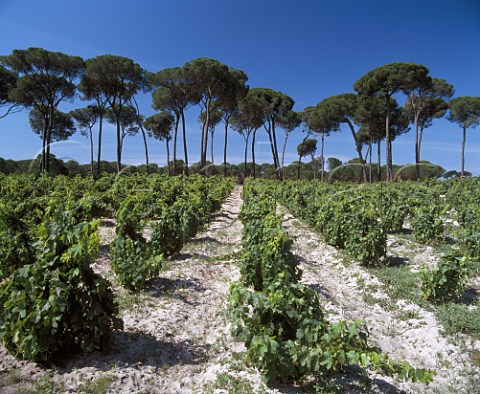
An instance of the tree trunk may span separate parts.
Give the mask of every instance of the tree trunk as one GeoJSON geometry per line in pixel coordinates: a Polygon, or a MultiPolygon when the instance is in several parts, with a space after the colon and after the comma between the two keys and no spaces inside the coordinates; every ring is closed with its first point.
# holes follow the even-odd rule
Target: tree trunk
{"type": "Polygon", "coordinates": [[[392,161],[392,157],[390,139],[391,139],[390,132],[390,97],[391,96],[387,95],[386,100],[387,100],[386,105],[387,103],[386,124],[386,176],[386,180],[389,181],[392,179],[392,169],[391,165],[392,161]]]}
{"type": "Polygon", "coordinates": [[[253,171],[253,178],[256,179],[256,171],[255,154],[255,142],[257,129],[254,129],[253,133],[252,144],[252,153],[253,171]]]}
{"type": "Polygon", "coordinates": [[[208,129],[208,125],[207,125],[205,133],[204,153],[203,164],[204,171],[204,175],[208,175],[207,166],[207,162],[206,164],[207,159],[208,141],[208,137],[209,133],[208,129]]]}
{"type": "Polygon", "coordinates": [[[464,123],[463,127],[463,131],[462,148],[461,167],[461,176],[462,178],[466,175],[464,175],[465,171],[465,153],[466,135],[466,126],[464,123]]]}
{"type": "Polygon", "coordinates": [[[170,156],[169,143],[169,139],[167,138],[165,139],[166,143],[167,161],[168,175],[171,176],[171,171],[170,156]]]}
{"type": "Polygon", "coordinates": [[[138,104],[134,96],[132,96],[132,99],[135,106],[136,112],[136,122],[137,124],[140,128],[143,138],[145,152],[146,162],[146,167],[147,175],[149,172],[149,162],[148,147],[144,128],[143,127],[140,117],[140,113],[139,109],[138,104]]]}
{"type": "Polygon", "coordinates": [[[44,126],[42,136],[42,149],[41,154],[40,169],[41,173],[45,172],[46,164],[46,153],[47,135],[48,133],[47,128],[47,124],[48,120],[44,118],[44,126]]]}
{"type": "Polygon", "coordinates": [[[418,154],[419,162],[421,159],[421,148],[423,135],[424,129],[424,128],[421,124],[420,129],[420,131],[418,147],[418,154]]]}
{"type": "Polygon", "coordinates": [[[268,123],[268,128],[269,129],[265,128],[269,137],[269,140],[272,153],[277,180],[280,180],[278,172],[278,163],[276,159],[275,151],[272,137],[271,128],[271,124],[269,120],[268,123]]]}
{"type": "Polygon", "coordinates": [[[389,145],[389,151],[390,155],[389,159],[390,175],[390,180],[394,180],[393,171],[393,161],[392,156],[393,158],[392,149],[392,141],[390,138],[389,145]]]}
{"type": "Polygon", "coordinates": [[[98,147],[97,166],[97,174],[100,174],[101,170],[101,146],[103,123],[103,114],[102,112],[99,116],[99,128],[98,147]]]}
{"type": "MultiPolygon", "coordinates": [[[[321,136],[321,143],[322,141],[321,148],[321,180],[323,183],[324,179],[324,147],[325,135],[322,131],[321,136]]],[[[315,178],[315,172],[314,173],[314,180],[315,178]]],[[[315,169],[313,170],[315,171],[315,169]]],[[[312,162],[313,164],[313,161],[312,162]]]]}
{"type": "Polygon", "coordinates": [[[212,98],[208,97],[205,106],[205,118],[203,123],[202,121],[202,139],[201,166],[201,174],[206,176],[206,161],[207,155],[208,137],[210,118],[210,113],[211,99],[212,98]]]}
{"type": "Polygon", "coordinates": [[[214,164],[214,129],[213,129],[210,131],[211,135],[211,142],[210,146],[211,154],[211,161],[213,166],[214,164]]]}
{"type": "Polygon", "coordinates": [[[372,140],[370,137],[369,142],[369,147],[367,153],[367,154],[369,158],[369,183],[372,183],[372,140]]]}
{"type": "Polygon", "coordinates": [[[176,115],[174,131],[174,139],[173,158],[173,174],[174,176],[177,175],[177,167],[176,169],[177,159],[176,155],[177,149],[177,143],[178,127],[180,118],[179,117],[177,113],[176,115]]]}
{"type": "Polygon", "coordinates": [[[311,155],[312,161],[313,178],[315,181],[316,179],[316,168],[314,156],[315,155],[311,155]]]}
{"type": "Polygon", "coordinates": [[[365,167],[365,163],[363,158],[361,146],[356,135],[353,125],[347,117],[346,121],[350,128],[354,141],[356,150],[361,163],[362,173],[363,179],[366,184],[367,181],[367,176],[365,167]]]}
{"type": "Polygon", "coordinates": [[[377,143],[377,156],[378,160],[377,167],[377,181],[379,181],[379,183],[382,179],[381,170],[381,142],[380,139],[377,143]]]}
{"type": "Polygon", "coordinates": [[[271,126],[274,148],[276,162],[276,166],[277,176],[279,180],[283,180],[283,172],[281,167],[280,164],[278,152],[276,137],[275,126],[275,119],[272,119],[271,126]]]}
{"type": "Polygon", "coordinates": [[[420,178],[420,165],[419,136],[418,115],[419,114],[415,113],[415,119],[414,117],[415,127],[415,166],[416,180],[418,181],[420,178]]]}
{"type": "Polygon", "coordinates": [[[286,148],[287,142],[289,135],[289,134],[287,131],[285,134],[285,138],[282,151],[281,166],[283,170],[284,165],[284,161],[286,148]]]}
{"type": "Polygon", "coordinates": [[[249,134],[251,133],[247,133],[245,138],[245,142],[244,159],[244,180],[247,176],[247,154],[248,144],[249,134]]]}
{"type": "Polygon", "coordinates": [[[298,165],[297,172],[297,180],[300,180],[300,174],[301,162],[302,156],[299,155],[298,165]]]}
{"type": "Polygon", "coordinates": [[[184,158],[185,164],[184,162],[185,168],[185,173],[188,177],[189,170],[188,172],[188,156],[186,138],[186,130],[184,113],[185,112],[181,111],[182,125],[183,135],[182,133],[183,138],[184,152],[184,158]]]}
{"type": "Polygon", "coordinates": [[[50,171],[50,151],[52,135],[53,123],[54,109],[55,108],[51,107],[49,113],[50,111],[49,120],[48,118],[47,137],[46,154],[45,171],[48,172],[50,171]]]}
{"type": "Polygon", "coordinates": [[[52,118],[50,121],[50,127],[47,136],[46,156],[46,164],[45,168],[46,172],[50,172],[50,152],[51,148],[52,128],[52,118]]]}
{"type": "Polygon", "coordinates": [[[224,132],[225,130],[224,139],[224,158],[223,162],[224,166],[224,177],[228,176],[227,175],[227,144],[228,128],[229,122],[227,121],[225,121],[225,127],[224,132]]]}
{"type": "Polygon", "coordinates": [[[94,163],[93,138],[92,127],[89,127],[90,146],[90,165],[91,173],[93,176],[94,172],[94,163]]]}
{"type": "Polygon", "coordinates": [[[144,145],[146,160],[146,169],[147,175],[149,172],[149,158],[148,147],[147,143],[146,136],[144,129],[141,125],[140,128],[142,133],[144,145]]]}
{"type": "Polygon", "coordinates": [[[119,116],[118,115],[116,120],[117,126],[117,173],[120,173],[121,169],[121,164],[122,148],[122,144],[121,129],[119,116]]]}
{"type": "Polygon", "coordinates": [[[202,122],[202,127],[201,142],[200,161],[200,174],[203,175],[205,174],[204,165],[204,154],[205,134],[205,118],[202,122]]]}

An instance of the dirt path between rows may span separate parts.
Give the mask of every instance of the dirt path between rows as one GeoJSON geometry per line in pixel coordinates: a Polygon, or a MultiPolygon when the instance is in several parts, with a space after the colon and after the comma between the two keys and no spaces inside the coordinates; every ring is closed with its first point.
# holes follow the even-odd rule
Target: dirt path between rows
{"type": "Polygon", "coordinates": [[[366,323],[374,343],[378,344],[383,351],[394,359],[408,361],[412,366],[437,370],[438,375],[429,386],[407,382],[398,382],[390,378],[372,375],[377,390],[392,393],[403,391],[410,393],[469,393],[478,392],[479,384],[478,378],[480,371],[473,366],[468,356],[468,343],[456,343],[441,334],[442,327],[437,321],[434,314],[419,307],[401,300],[389,301],[396,305],[395,310],[385,310],[379,304],[368,305],[363,299],[365,289],[372,288],[378,289],[373,296],[378,299],[389,298],[381,282],[355,263],[345,265],[341,254],[333,247],[328,245],[306,225],[287,213],[284,224],[289,236],[295,239],[293,251],[300,260],[304,282],[316,288],[323,296],[325,307],[330,313],[330,320],[352,320],[359,319],[366,323]]]}

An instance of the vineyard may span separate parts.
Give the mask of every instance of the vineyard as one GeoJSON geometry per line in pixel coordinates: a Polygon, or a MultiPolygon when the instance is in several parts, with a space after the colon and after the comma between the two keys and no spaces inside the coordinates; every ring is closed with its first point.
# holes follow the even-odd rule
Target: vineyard
{"type": "Polygon", "coordinates": [[[242,188],[231,178],[190,176],[133,175],[86,177],[0,175],[0,391],[7,393],[131,393],[295,393],[299,392],[342,393],[347,392],[472,393],[480,391],[480,196],[478,179],[366,184],[331,184],[322,182],[247,180],[242,188]]]}

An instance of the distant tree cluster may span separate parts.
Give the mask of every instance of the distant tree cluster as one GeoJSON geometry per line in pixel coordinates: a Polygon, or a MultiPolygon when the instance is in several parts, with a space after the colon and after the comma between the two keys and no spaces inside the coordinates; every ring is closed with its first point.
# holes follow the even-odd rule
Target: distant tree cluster
{"type": "Polygon", "coordinates": [[[463,129],[463,138],[460,176],[465,176],[465,150],[467,129],[478,125],[480,117],[480,97],[463,96],[451,99],[455,90],[447,81],[430,76],[428,68],[420,64],[399,62],[377,67],[358,79],[353,86],[356,93],[346,93],[326,98],[314,106],[309,106],[301,112],[293,111],[295,101],[284,93],[268,88],[249,88],[247,75],[214,59],[196,58],[182,66],[151,73],[127,57],[105,55],[85,60],[79,57],[37,48],[14,50],[9,56],[0,56],[0,119],[25,107],[30,111],[29,118],[32,130],[41,137],[40,172],[51,172],[51,142],[68,139],[78,130],[90,140],[90,173],[102,172],[102,137],[104,120],[116,126],[116,172],[122,171],[122,155],[125,137],[141,133],[144,142],[146,171],[153,167],[149,162],[147,135],[166,143],[168,174],[188,173],[193,169],[188,159],[185,111],[194,104],[200,107],[201,134],[199,172],[204,175],[215,172],[213,149],[215,128],[223,123],[223,175],[228,175],[227,149],[229,128],[241,134],[245,141],[243,175],[260,176],[255,160],[255,144],[257,132],[262,129],[268,135],[272,157],[275,179],[285,179],[285,155],[288,138],[302,123],[306,136],[297,148],[296,178],[300,178],[303,157],[310,156],[314,179],[318,171],[321,180],[325,179],[325,138],[345,126],[350,131],[357,156],[354,162],[364,183],[378,179],[394,180],[393,142],[398,136],[409,131],[412,124],[415,131],[415,179],[431,174],[421,159],[421,149],[424,132],[434,120],[445,116],[463,129]],[[152,107],[158,112],[146,119],[139,109],[137,95],[152,93],[152,107]],[[58,110],[63,101],[73,101],[77,94],[87,104],[66,114],[58,110]],[[381,144],[385,140],[385,172],[381,170],[381,144]],[[179,137],[183,143],[183,159],[177,158],[179,137]],[[401,93],[406,97],[405,106],[401,107],[396,99],[401,93]],[[278,129],[284,130],[283,145],[278,142],[278,129]],[[320,137],[320,156],[316,159],[317,141],[320,137]],[[248,169],[248,148],[251,147],[251,165],[248,169]],[[94,130],[98,130],[95,158],[94,130]],[[371,162],[376,144],[376,163],[371,162]]]}

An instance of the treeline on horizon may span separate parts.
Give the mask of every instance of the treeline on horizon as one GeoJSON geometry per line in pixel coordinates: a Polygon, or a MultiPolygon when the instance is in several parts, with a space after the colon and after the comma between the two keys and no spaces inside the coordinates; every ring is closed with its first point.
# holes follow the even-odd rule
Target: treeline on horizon
{"type": "MultiPolygon", "coordinates": [[[[361,166],[358,159],[353,159],[344,163],[337,158],[329,157],[323,179],[330,182],[355,182],[360,184],[363,180],[361,166]]],[[[237,164],[227,164],[227,176],[237,178],[239,182],[243,182],[247,177],[253,177],[254,172],[256,178],[265,179],[276,179],[276,173],[273,164],[269,163],[255,164],[255,170],[252,162],[237,164]]],[[[65,161],[57,158],[51,154],[49,175],[79,176],[91,176],[90,164],[81,164],[74,160],[65,161]]],[[[284,179],[293,179],[310,180],[321,179],[319,174],[320,160],[316,159],[312,162],[303,163],[293,162],[283,168],[284,179]]],[[[6,175],[13,174],[29,174],[37,176],[42,174],[39,167],[40,156],[33,160],[13,160],[0,158],[0,172],[6,175]]],[[[454,170],[445,171],[441,166],[425,161],[421,161],[421,179],[447,179],[460,177],[461,173],[454,170]]],[[[152,162],[148,167],[144,164],[138,165],[127,165],[122,170],[122,174],[148,174],[146,173],[169,175],[169,166],[161,166],[152,162]]],[[[411,165],[393,165],[394,178],[400,180],[417,180],[415,166],[411,165]]],[[[386,165],[380,167],[380,178],[376,162],[371,172],[367,164],[367,172],[370,183],[386,179],[386,165]]],[[[102,161],[101,165],[102,171],[101,175],[94,174],[95,178],[104,174],[117,174],[116,162],[102,161]]],[[[207,161],[207,176],[223,174],[224,165],[212,165],[207,161]]],[[[191,164],[188,174],[200,174],[200,162],[191,164]]],[[[184,160],[178,160],[176,166],[179,170],[178,175],[186,174],[184,160]]],[[[471,173],[466,171],[464,177],[472,177],[471,173]]],[[[171,161],[170,167],[174,166],[171,161]]]]}
{"type": "Polygon", "coordinates": [[[304,139],[297,147],[298,158],[296,178],[301,178],[302,158],[311,157],[311,168],[317,168],[322,181],[326,175],[324,152],[326,137],[344,127],[352,134],[352,143],[357,153],[356,163],[364,182],[385,178],[390,181],[395,178],[392,151],[395,138],[413,129],[415,134],[415,156],[414,177],[419,180],[426,163],[421,161],[421,148],[424,131],[437,119],[447,115],[448,120],[459,125],[463,133],[460,176],[465,176],[465,150],[467,129],[478,125],[480,117],[480,97],[466,96],[453,98],[454,88],[448,81],[431,76],[427,67],[417,63],[397,62],[377,67],[359,78],[353,85],[355,92],[331,96],[300,112],[293,110],[294,100],[286,94],[269,88],[249,87],[246,73],[209,58],[196,58],[182,66],[152,72],[145,70],[131,59],[122,56],[104,55],[85,60],[80,57],[38,48],[15,50],[9,55],[0,58],[0,118],[27,108],[32,131],[41,136],[42,146],[38,168],[40,172],[52,172],[52,142],[69,139],[78,130],[90,139],[90,174],[110,171],[110,165],[101,160],[103,126],[105,121],[116,125],[116,172],[122,172],[122,151],[127,136],[142,134],[145,151],[145,172],[161,168],[149,162],[147,135],[165,143],[169,175],[198,170],[188,161],[185,115],[186,109],[197,104],[200,108],[201,136],[198,173],[208,175],[209,162],[214,164],[213,143],[216,129],[222,129],[224,154],[221,172],[225,177],[229,174],[227,155],[228,134],[231,129],[244,137],[245,167],[251,150],[251,172],[244,171],[244,176],[257,176],[257,165],[255,161],[255,142],[258,132],[267,132],[270,144],[275,179],[283,180],[291,167],[283,165],[288,139],[292,132],[303,126],[304,139]],[[152,107],[158,112],[147,118],[143,116],[137,101],[138,94],[152,93],[152,107]],[[65,100],[72,102],[78,97],[85,105],[66,114],[58,109],[65,100]],[[406,98],[404,107],[396,100],[401,97],[406,98]],[[383,141],[385,165],[381,164],[383,141]],[[283,141],[279,141],[278,131],[283,131],[283,141]],[[372,171],[375,154],[376,170],[372,171]]]}

